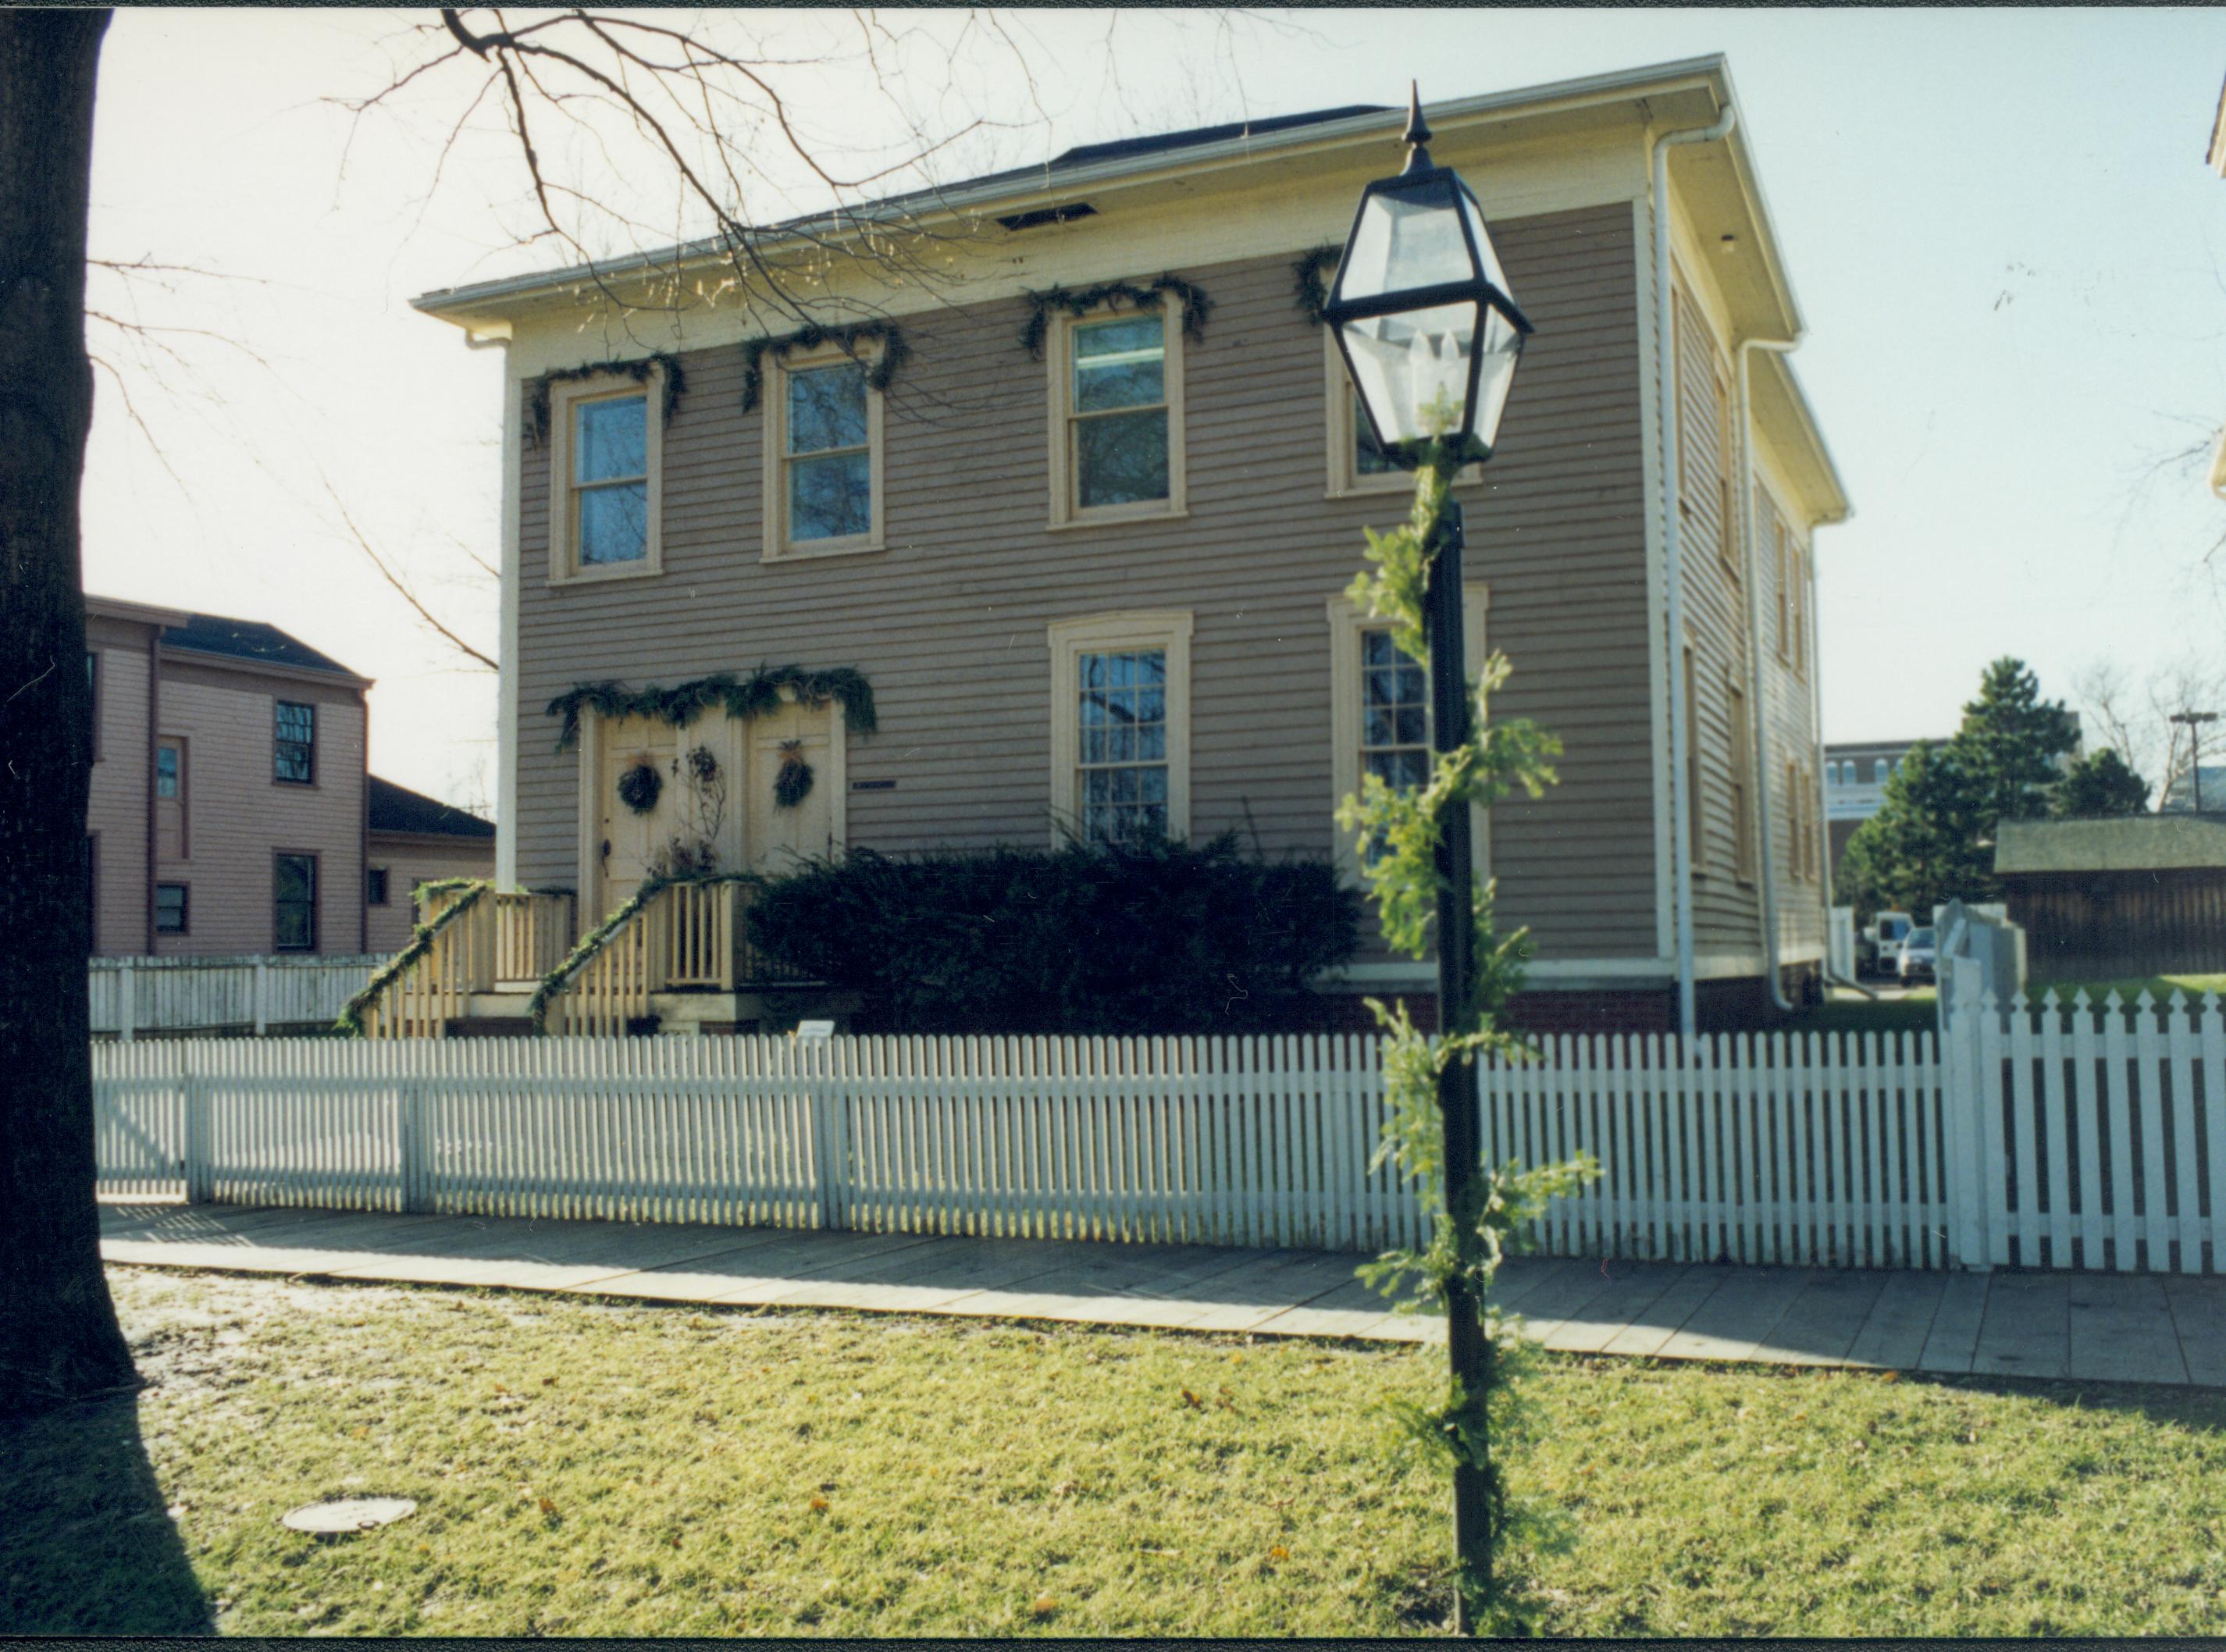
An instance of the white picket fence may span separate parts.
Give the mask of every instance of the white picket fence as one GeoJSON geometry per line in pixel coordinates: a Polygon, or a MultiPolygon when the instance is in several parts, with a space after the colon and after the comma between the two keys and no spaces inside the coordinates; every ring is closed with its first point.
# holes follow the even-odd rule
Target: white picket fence
{"type": "Polygon", "coordinates": [[[1421,1208],[1390,1166],[1371,1168],[1383,1111],[1374,1039],[1331,1037],[1266,1039],[849,1038],[810,1044],[779,1037],[564,1039],[173,1041],[96,1046],[94,1057],[101,1189],[118,1194],[317,1207],[1373,1250],[1422,1238],[1421,1208]]]}
{"type": "Polygon", "coordinates": [[[1588,1151],[1603,1173],[1581,1192],[1555,1201],[1530,1239],[1546,1254],[1657,1260],[1896,1268],[1949,1266],[1944,1229],[1948,1143],[1937,1035],[1904,1032],[1889,1036],[1704,1034],[1685,1055],[1676,1038],[1594,1035],[1542,1039],[1539,1061],[1486,1070],[1482,1077],[1485,1159],[1528,1165],[1556,1163],[1588,1151]]]}
{"type": "MultiPolygon", "coordinates": [[[[1372,1161],[1385,1115],[1375,1039],[679,1038],[466,1040],[160,1040],[94,1047],[101,1189],[114,1195],[339,1208],[1373,1250],[1424,1239],[1428,1223],[1415,1189],[1372,1161]]],[[[1483,1071],[1479,1125],[1489,1159],[1536,1165],[1591,1152],[1604,1178],[1550,1207],[1530,1238],[1549,1255],[1873,1268],[2039,1267],[2187,1273],[2226,1272],[2226,1013],[2214,999],[2169,1007],[1996,1006],[1959,961],[1946,988],[1957,1001],[1949,1034],[1753,1036],[1552,1038],[1536,1062],[1483,1071]]]]}
{"type": "Polygon", "coordinates": [[[235,1030],[261,1034],[271,1028],[328,1025],[385,958],[379,955],[273,956],[234,957],[106,956],[88,959],[88,995],[92,1032],[129,1042],[141,1032],[170,1033],[235,1030]]]}

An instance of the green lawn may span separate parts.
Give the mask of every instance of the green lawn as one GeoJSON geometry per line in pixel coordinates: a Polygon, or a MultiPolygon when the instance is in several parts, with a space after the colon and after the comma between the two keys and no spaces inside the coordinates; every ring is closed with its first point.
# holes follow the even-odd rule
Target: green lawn
{"type": "Polygon", "coordinates": [[[2036,998],[2044,991],[2054,992],[2060,999],[2068,1001],[2075,992],[2084,989],[2092,1002],[2099,1004],[2107,994],[2115,992],[2123,1002],[2130,1005],[2143,990],[2159,1002],[2166,1001],[2174,991],[2190,997],[2200,997],[2205,991],[2215,991],[2226,997],[2226,975],[2180,975],[2098,981],[2032,982],[2028,984],[2028,995],[2036,998]]]}
{"type": "MultiPolygon", "coordinates": [[[[1435,1351],[827,1313],[776,1315],[378,1286],[324,1286],[116,1269],[111,1275],[151,1388],[137,1397],[0,1430],[0,1632],[296,1634],[1347,1635],[1433,1631],[1444,1612],[1445,1490],[1432,1477],[1384,1468],[1367,1403],[1385,1390],[1421,1396],[1439,1367],[1435,1351]],[[417,1498],[417,1515],[373,1534],[328,1542],[283,1531],[281,1513],[317,1497],[383,1494],[417,1498]]],[[[2226,1395],[1554,1359],[1539,1377],[1542,1439],[1519,1471],[1574,1513],[1579,1541],[1536,1571],[1549,1631],[1574,1635],[2218,1633],[2226,1628],[2226,1395]]]]}

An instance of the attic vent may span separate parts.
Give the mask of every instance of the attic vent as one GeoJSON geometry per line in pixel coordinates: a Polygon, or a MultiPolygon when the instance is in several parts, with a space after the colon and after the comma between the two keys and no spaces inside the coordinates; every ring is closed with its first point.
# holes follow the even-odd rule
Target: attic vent
{"type": "Polygon", "coordinates": [[[1001,217],[998,221],[1008,232],[1017,232],[1095,215],[1095,207],[1087,202],[1075,202],[1001,217]]]}

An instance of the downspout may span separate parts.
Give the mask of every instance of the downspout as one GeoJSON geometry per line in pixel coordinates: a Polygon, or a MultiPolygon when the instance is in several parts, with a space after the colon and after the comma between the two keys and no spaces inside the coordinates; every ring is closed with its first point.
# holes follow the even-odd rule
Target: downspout
{"type": "MultiPolygon", "coordinates": [[[[149,639],[148,735],[144,765],[146,803],[145,823],[144,950],[150,957],[157,953],[156,887],[158,874],[156,766],[159,747],[160,652],[162,627],[151,628],[149,639]]],[[[187,806],[181,788],[181,810],[187,806]]]]}
{"type": "Polygon", "coordinates": [[[1786,340],[1744,339],[1734,352],[1739,454],[1739,515],[1746,599],[1749,667],[1749,709],[1758,772],[1752,804],[1757,841],[1760,848],[1762,937],[1765,949],[1767,991],[1772,1006],[1781,1013],[1791,1013],[1795,1007],[1784,996],[1782,986],[1772,818],[1769,804],[1774,766],[1770,757],[1765,707],[1757,558],[1752,428],[1751,409],[1749,351],[1758,349],[1784,353],[1798,347],[1800,334],[1786,340]]]}
{"type": "Polygon", "coordinates": [[[1657,376],[1663,477],[1665,615],[1668,639],[1672,861],[1674,870],[1675,945],[1680,1032],[1689,1040],[1696,1032],[1694,939],[1689,814],[1695,802],[1687,795],[1686,776],[1689,739],[1683,684],[1684,623],[1679,489],[1678,413],[1668,187],[1668,149],[1674,145],[1716,142],[1728,136],[1736,123],[1736,110],[1728,105],[1714,124],[1657,135],[1650,156],[1657,316],[1657,376]]]}
{"type": "MultiPolygon", "coordinates": [[[[1816,559],[1812,533],[1809,552],[1803,558],[1806,585],[1804,594],[1804,641],[1811,693],[1811,726],[1821,745],[1821,658],[1818,654],[1816,589],[1816,559]]],[[[1829,964],[1828,929],[1834,895],[1828,823],[1825,809],[1820,806],[1816,812],[1816,848],[1820,889],[1828,934],[1825,965],[1820,974],[1828,983],[1851,988],[1867,999],[1877,1002],[1879,994],[1854,980],[1833,975],[1829,964]]],[[[1845,523],[1853,512],[1843,507],[1840,514],[1814,526],[1845,523]]]]}

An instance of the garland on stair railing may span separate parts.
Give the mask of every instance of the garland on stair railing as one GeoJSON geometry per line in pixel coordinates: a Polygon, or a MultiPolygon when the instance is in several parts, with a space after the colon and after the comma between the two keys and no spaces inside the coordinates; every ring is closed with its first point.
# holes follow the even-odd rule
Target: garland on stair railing
{"type": "Polygon", "coordinates": [[[336,1019],[334,1031],[341,1037],[365,1037],[362,1014],[393,982],[429,952],[436,937],[495,886],[491,880],[457,878],[425,882],[414,886],[411,896],[421,911],[431,897],[459,891],[467,893],[429,921],[417,924],[407,945],[372,975],[366,985],[347,1002],[336,1019]]]}
{"type": "Polygon", "coordinates": [[[796,702],[815,709],[836,702],[843,705],[845,724],[853,733],[873,734],[878,727],[873,692],[867,677],[852,667],[810,670],[794,664],[776,667],[761,667],[745,679],[724,671],[666,688],[653,685],[635,691],[614,680],[579,684],[549,702],[545,714],[563,719],[556,750],[561,753],[576,741],[584,711],[611,718],[641,717],[683,728],[707,710],[717,708],[740,721],[750,721],[779,709],[784,689],[793,694],[796,702]]]}
{"type": "Polygon", "coordinates": [[[584,381],[612,373],[630,378],[638,384],[645,384],[659,367],[665,372],[660,413],[661,424],[668,425],[684,389],[684,375],[677,356],[660,351],[638,359],[585,364],[574,368],[550,370],[529,383],[526,388],[525,423],[533,445],[537,450],[547,440],[551,413],[551,386],[557,383],[584,381]]]}
{"type": "Polygon", "coordinates": [[[762,885],[765,880],[753,874],[691,874],[665,876],[652,874],[646,878],[632,895],[582,939],[538,984],[528,1001],[527,1014],[532,1035],[545,1036],[548,1009],[556,994],[652,900],[669,888],[681,885],[762,885]]]}
{"type": "Polygon", "coordinates": [[[780,360],[798,349],[810,350],[831,341],[855,357],[862,342],[878,342],[880,353],[863,362],[867,386],[878,392],[887,390],[912,354],[900,327],[892,321],[874,320],[832,326],[809,323],[792,334],[749,340],[741,346],[744,370],[741,407],[746,414],[759,407],[762,391],[762,358],[769,353],[780,360]]]}
{"type": "Polygon", "coordinates": [[[1205,324],[1213,302],[1203,289],[1167,272],[1142,285],[1116,281],[1073,290],[1056,286],[1044,291],[1027,291],[1023,295],[1034,307],[1020,341],[1034,359],[1043,360],[1051,312],[1055,310],[1078,320],[1103,307],[1117,310],[1124,305],[1140,310],[1157,306],[1164,295],[1173,294],[1181,304],[1181,331],[1193,341],[1203,341],[1205,324]]]}
{"type": "Polygon", "coordinates": [[[1341,246],[1328,245],[1317,248],[1302,256],[1293,267],[1298,302],[1314,325],[1320,325],[1324,321],[1323,311],[1330,298],[1328,272],[1335,268],[1342,254],[1341,246]]]}

